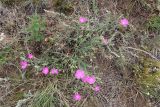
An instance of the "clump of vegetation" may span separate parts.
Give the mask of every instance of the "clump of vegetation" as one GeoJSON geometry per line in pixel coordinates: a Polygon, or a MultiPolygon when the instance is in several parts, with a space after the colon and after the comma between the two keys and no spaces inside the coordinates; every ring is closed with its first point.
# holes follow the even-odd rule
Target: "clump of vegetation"
{"type": "Polygon", "coordinates": [[[44,38],[43,34],[42,33],[45,29],[45,23],[44,19],[39,16],[40,15],[36,14],[29,18],[30,20],[30,22],[27,29],[28,33],[30,33],[30,35],[28,39],[28,40],[32,40],[38,42],[38,41],[42,41],[44,38]]]}
{"type": "Polygon", "coordinates": [[[160,26],[160,17],[158,16],[153,16],[155,17],[151,17],[148,22],[148,27],[154,30],[158,30],[159,32],[160,26]]]}
{"type": "MultiPolygon", "coordinates": [[[[40,92],[37,92],[34,97],[33,100],[33,102],[31,104],[32,107],[51,107],[64,106],[68,105],[67,103],[66,99],[67,100],[57,88],[55,84],[54,86],[53,83],[51,83],[45,88],[46,89],[40,92]],[[63,102],[61,101],[64,100],[63,102]]],[[[66,106],[68,107],[70,106],[66,106]]]]}
{"type": "Polygon", "coordinates": [[[6,63],[12,59],[11,53],[12,55],[13,52],[11,51],[13,51],[11,47],[9,46],[7,46],[1,49],[0,50],[1,51],[0,54],[0,65],[6,64],[6,63]]]}
{"type": "MultiPolygon", "coordinates": [[[[72,83],[70,84],[76,86],[71,89],[72,94],[76,97],[72,98],[77,101],[81,100],[81,96],[84,94],[77,93],[83,88],[84,88],[89,91],[88,94],[92,95],[92,90],[98,92],[100,87],[99,85],[100,81],[97,76],[93,72],[92,67],[93,69],[92,62],[93,58],[98,51],[97,50],[101,48],[102,45],[101,40],[99,36],[99,33],[95,33],[95,31],[88,29],[81,30],[82,26],[86,27],[88,23],[88,18],[84,21],[82,21],[86,18],[82,17],[81,17],[79,21],[81,23],[75,23],[71,22],[65,29],[65,36],[59,33],[60,34],[55,37],[50,37],[50,40],[48,40],[48,43],[44,44],[45,40],[46,39],[42,38],[41,29],[43,30],[43,23],[41,26],[41,22],[37,14],[31,17],[31,21],[28,29],[27,29],[30,34],[29,39],[25,38],[28,42],[28,40],[42,43],[44,52],[40,53],[40,57],[33,54],[32,55],[32,50],[28,50],[30,53],[26,55],[21,56],[20,66],[22,71],[22,79],[25,79],[26,73],[27,71],[28,73],[28,66],[32,67],[36,70],[38,74],[42,74],[44,76],[48,76],[50,77],[55,76],[57,82],[58,80],[62,81],[62,78],[66,78],[70,79],[72,83]],[[73,84],[76,82],[78,84],[73,84]],[[74,79],[73,77],[74,74],[74,79]]],[[[56,97],[58,93],[51,95],[55,90],[50,89],[48,89],[52,91],[47,91],[47,93],[37,95],[41,95],[34,98],[35,104],[41,107],[43,105],[49,107],[52,105],[56,106],[56,101],[54,104],[55,99],[59,99],[56,97]],[[45,99],[41,99],[42,96],[45,99]],[[40,98],[41,100],[38,99],[40,98]]],[[[60,84],[58,82],[57,86],[58,88],[60,84]]],[[[69,89],[70,91],[70,86],[68,89],[66,86],[66,90],[69,89]]],[[[57,100],[60,104],[61,100],[57,100]]],[[[81,92],[86,94],[86,91],[81,92]]],[[[65,83],[68,83],[67,79],[65,83]]]]}
{"type": "Polygon", "coordinates": [[[156,61],[152,59],[148,58],[144,58],[139,64],[135,66],[134,70],[136,78],[136,82],[141,86],[140,88],[143,93],[153,98],[157,98],[159,99],[160,97],[158,93],[160,92],[160,78],[159,80],[160,76],[160,61],[156,61]]]}

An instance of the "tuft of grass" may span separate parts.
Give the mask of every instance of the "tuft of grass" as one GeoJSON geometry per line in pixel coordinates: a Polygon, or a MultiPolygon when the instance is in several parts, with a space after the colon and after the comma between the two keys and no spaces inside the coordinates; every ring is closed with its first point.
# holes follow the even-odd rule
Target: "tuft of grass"
{"type": "Polygon", "coordinates": [[[152,29],[154,30],[158,30],[159,32],[160,26],[160,17],[158,16],[153,16],[155,17],[151,17],[148,22],[147,26],[152,29]]]}
{"type": "Polygon", "coordinates": [[[43,33],[42,35],[42,31],[46,30],[45,29],[45,24],[44,19],[39,16],[38,14],[34,14],[33,16],[29,18],[30,20],[30,22],[27,29],[27,32],[31,34],[30,35],[28,39],[29,40],[38,42],[43,40],[44,38],[43,33]]]}
{"type": "Polygon", "coordinates": [[[13,50],[12,49],[10,46],[7,46],[1,49],[0,50],[1,51],[0,54],[0,65],[6,64],[11,58],[11,54],[13,50]]]}
{"type": "Polygon", "coordinates": [[[63,94],[61,93],[57,87],[58,86],[52,83],[50,83],[45,89],[36,93],[32,101],[31,106],[32,107],[69,107],[68,101],[67,100],[63,94]]]}

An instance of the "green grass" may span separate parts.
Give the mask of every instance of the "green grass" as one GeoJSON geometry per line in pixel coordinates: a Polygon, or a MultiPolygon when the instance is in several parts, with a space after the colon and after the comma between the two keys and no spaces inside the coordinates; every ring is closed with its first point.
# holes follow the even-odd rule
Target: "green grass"
{"type": "Polygon", "coordinates": [[[160,71],[160,61],[156,61],[151,59],[143,59],[139,66],[138,64],[135,68],[136,81],[140,86],[140,88],[142,92],[143,93],[148,96],[150,96],[150,97],[159,99],[160,97],[158,93],[159,93],[160,87],[159,89],[160,83],[159,85],[160,71]]]}
{"type": "MultiPolygon", "coordinates": [[[[59,98],[62,97],[58,94],[60,94],[58,88],[57,90],[57,86],[52,83],[51,83],[44,89],[46,90],[41,91],[36,93],[33,99],[33,101],[31,107],[58,107],[56,106],[60,107],[62,106],[64,107],[68,107],[65,105],[69,105],[64,101],[62,103],[62,101],[60,102],[61,99],[59,98]]],[[[64,97],[63,99],[65,99],[64,97]]]]}
{"type": "Polygon", "coordinates": [[[28,39],[29,40],[35,41],[38,42],[43,40],[44,38],[44,36],[41,32],[45,30],[45,23],[43,18],[42,18],[37,14],[36,14],[29,18],[30,20],[30,22],[27,29],[27,32],[31,34],[30,35],[28,39]]]}
{"type": "Polygon", "coordinates": [[[158,16],[153,16],[155,17],[151,17],[148,22],[148,25],[147,26],[152,29],[154,30],[158,30],[159,32],[160,26],[160,17],[158,16]]]}

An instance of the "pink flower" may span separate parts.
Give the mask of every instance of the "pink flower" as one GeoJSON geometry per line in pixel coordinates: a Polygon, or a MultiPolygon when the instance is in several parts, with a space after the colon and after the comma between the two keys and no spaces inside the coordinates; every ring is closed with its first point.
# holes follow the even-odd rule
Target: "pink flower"
{"type": "Polygon", "coordinates": [[[80,79],[84,78],[85,74],[83,70],[78,69],[75,73],[75,76],[74,74],[75,78],[80,79]]]}
{"type": "Polygon", "coordinates": [[[96,80],[95,76],[89,76],[87,80],[87,83],[92,84],[94,84],[96,80]]]}
{"type": "Polygon", "coordinates": [[[108,39],[104,37],[100,38],[102,39],[102,43],[106,45],[108,44],[108,39]]]}
{"type": "Polygon", "coordinates": [[[49,68],[47,67],[43,67],[42,69],[42,73],[46,75],[49,73],[49,68]]]}
{"type": "Polygon", "coordinates": [[[82,82],[87,83],[88,82],[90,77],[88,76],[83,76],[85,77],[81,78],[82,82]]]}
{"type": "Polygon", "coordinates": [[[23,61],[20,62],[21,68],[22,69],[24,70],[24,68],[25,70],[28,65],[28,62],[23,60],[23,61]]]}
{"type": "Polygon", "coordinates": [[[50,73],[54,75],[55,73],[57,76],[58,72],[58,69],[53,68],[53,70],[52,68],[50,73]]]}
{"type": "Polygon", "coordinates": [[[27,58],[30,59],[34,58],[33,57],[33,54],[29,53],[28,55],[27,53],[27,58]]]}
{"type": "Polygon", "coordinates": [[[99,92],[100,90],[100,86],[96,85],[93,89],[95,92],[99,92]]]}
{"type": "Polygon", "coordinates": [[[122,18],[120,21],[120,23],[123,27],[127,27],[129,24],[128,20],[126,18],[122,18]]]}
{"type": "Polygon", "coordinates": [[[85,23],[89,20],[88,19],[84,17],[80,17],[79,20],[80,23],[85,23]]]}
{"type": "Polygon", "coordinates": [[[81,100],[81,96],[78,92],[73,95],[73,99],[76,101],[80,101],[81,100]]]}

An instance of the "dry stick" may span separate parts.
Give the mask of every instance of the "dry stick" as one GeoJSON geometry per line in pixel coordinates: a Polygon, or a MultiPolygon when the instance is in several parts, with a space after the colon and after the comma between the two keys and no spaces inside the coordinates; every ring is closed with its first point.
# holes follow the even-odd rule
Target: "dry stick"
{"type": "Polygon", "coordinates": [[[83,107],[84,103],[87,101],[88,97],[88,95],[83,101],[81,105],[79,106],[82,107],[83,107]]]}
{"type": "Polygon", "coordinates": [[[109,46],[107,46],[108,50],[117,57],[120,57],[118,54],[110,49],[109,46]]]}
{"type": "Polygon", "coordinates": [[[140,57],[128,50],[123,50],[129,53],[133,56],[138,58],[140,57]]]}
{"type": "Polygon", "coordinates": [[[142,52],[148,55],[154,59],[158,60],[155,56],[148,52],[144,50],[139,49],[131,47],[123,47],[123,49],[130,49],[142,52]]]}

